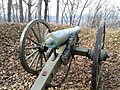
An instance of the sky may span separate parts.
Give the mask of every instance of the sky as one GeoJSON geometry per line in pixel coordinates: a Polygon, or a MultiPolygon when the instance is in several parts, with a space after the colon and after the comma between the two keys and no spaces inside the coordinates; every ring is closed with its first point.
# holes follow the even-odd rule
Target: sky
{"type": "MultiPolygon", "coordinates": [[[[55,16],[56,14],[56,6],[57,0],[49,0],[50,2],[49,3],[49,7],[50,15],[55,16]]],[[[111,7],[109,6],[114,5],[120,7],[120,0],[108,0],[109,4],[110,3],[108,7],[111,7]]],[[[27,7],[25,3],[23,1],[23,6],[24,12],[27,7]]],[[[5,8],[7,8],[7,1],[9,0],[4,0],[5,4],[4,2],[5,5],[5,8]]],[[[45,11],[44,10],[44,1],[43,3],[42,6],[43,4],[42,11],[45,11]]],[[[84,12],[85,13],[89,12],[88,11],[87,7],[84,12]]],[[[36,1],[38,0],[33,0],[33,3],[36,1]]],[[[13,3],[15,3],[15,0],[13,0],[13,3]]],[[[84,3],[85,0],[83,0],[82,4],[83,3],[84,3]]],[[[97,0],[92,0],[95,2],[97,0]]],[[[61,11],[61,7],[60,6],[60,11],[61,11]]],[[[33,6],[32,11],[34,8],[33,6]]],[[[79,12],[81,9],[80,7],[79,12]]],[[[0,4],[1,2],[1,0],[0,0],[0,4]]],[[[60,17],[61,15],[61,14],[60,12],[60,17]]],[[[43,14],[44,12],[41,13],[43,14]]],[[[63,0],[61,0],[59,0],[61,1],[63,0]]],[[[28,0],[26,0],[26,1],[27,1],[28,0]]],[[[67,0],[64,0],[65,1],[67,0]]],[[[91,4],[91,6],[92,6],[92,5],[91,4]]],[[[7,13],[7,10],[6,11],[7,13]]]]}
{"type": "MultiPolygon", "coordinates": [[[[51,14],[55,16],[56,14],[56,6],[57,0],[50,0],[49,6],[50,8],[51,14]]],[[[109,7],[113,5],[120,7],[120,0],[108,0],[108,2],[111,4],[107,7],[109,7]]],[[[87,7],[84,12],[87,13],[88,11],[87,7]]],[[[87,0],[82,0],[85,1],[87,0]]],[[[92,0],[95,1],[97,0],[92,0]]],[[[83,3],[85,3],[84,1],[83,3]]],[[[67,0],[64,0],[65,1],[67,0]]],[[[61,9],[61,8],[60,7],[60,9],[61,9]]],[[[61,1],[62,1],[62,0],[61,0],[61,1]]]]}

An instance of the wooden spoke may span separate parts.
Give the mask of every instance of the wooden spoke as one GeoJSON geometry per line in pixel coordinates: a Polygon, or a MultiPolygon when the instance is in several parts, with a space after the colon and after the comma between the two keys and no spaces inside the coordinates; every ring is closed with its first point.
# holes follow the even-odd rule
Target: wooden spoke
{"type": "MultiPolygon", "coordinates": [[[[37,23],[38,31],[39,36],[40,40],[41,40],[40,28],[39,23],[37,23]]],[[[42,41],[40,41],[40,42],[41,42],[42,41]]]]}
{"type": "Polygon", "coordinates": [[[20,53],[19,51],[20,57],[20,61],[24,69],[30,73],[34,74],[38,74],[38,72],[40,72],[43,67],[43,63],[45,63],[44,59],[45,60],[47,61],[45,56],[43,48],[44,46],[44,35],[46,31],[46,29],[48,30],[47,33],[50,33],[50,28],[48,24],[48,22],[47,24],[44,20],[40,19],[36,19],[31,21],[26,25],[26,27],[24,29],[20,39],[20,45],[19,43],[20,51],[19,49],[20,53]],[[43,50],[42,52],[40,51],[43,50]]]}
{"type": "Polygon", "coordinates": [[[29,40],[38,45],[40,45],[40,44],[36,42],[29,37],[27,37],[29,40]]]}
{"type": "Polygon", "coordinates": [[[26,49],[35,49],[35,47],[31,46],[27,47],[24,48],[26,49]]]}
{"type": "Polygon", "coordinates": [[[30,64],[29,63],[29,67],[31,67],[35,61],[36,57],[37,58],[39,54],[39,52],[37,52],[34,57],[30,64]]]}
{"type": "Polygon", "coordinates": [[[32,56],[38,52],[38,50],[36,50],[28,56],[25,60],[27,60],[31,58],[31,56],[32,56]]]}
{"type": "Polygon", "coordinates": [[[44,39],[44,28],[45,30],[43,23],[42,26],[42,34],[41,32],[42,36],[42,42],[44,39]]]}
{"type": "Polygon", "coordinates": [[[36,49],[40,47],[37,46],[28,46],[30,47],[25,47],[25,49],[36,49]]]}
{"type": "Polygon", "coordinates": [[[48,30],[49,29],[47,29],[44,35],[44,37],[49,33],[48,30]]]}
{"type": "Polygon", "coordinates": [[[39,43],[40,41],[40,40],[35,32],[33,28],[31,28],[33,33],[34,33],[34,35],[36,38],[39,43]]]}
{"type": "Polygon", "coordinates": [[[39,54],[36,60],[35,69],[36,70],[37,70],[40,57],[40,54],[39,54]]]}
{"type": "Polygon", "coordinates": [[[43,57],[41,53],[40,55],[40,59],[41,63],[40,61],[40,65],[42,68],[43,61],[43,57]]]}

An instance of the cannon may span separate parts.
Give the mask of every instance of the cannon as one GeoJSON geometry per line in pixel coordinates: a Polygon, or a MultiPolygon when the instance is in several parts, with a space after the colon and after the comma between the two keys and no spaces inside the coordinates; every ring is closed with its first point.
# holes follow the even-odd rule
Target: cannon
{"type": "Polygon", "coordinates": [[[59,68],[62,64],[65,65],[67,65],[74,57],[74,55],[78,55],[85,56],[92,60],[93,61],[92,68],[91,90],[98,90],[99,88],[100,76],[101,74],[100,73],[102,61],[107,61],[105,60],[109,57],[107,53],[104,49],[105,33],[105,22],[101,22],[97,32],[96,38],[95,47],[91,48],[82,48],[78,46],[79,39],[78,34],[80,31],[81,30],[79,26],[78,26],[71,28],[60,30],[59,30],[52,32],[48,23],[41,19],[36,19],[34,20],[29,22],[26,26],[23,31],[20,39],[19,50],[20,60],[21,64],[26,71],[30,73],[34,74],[38,76],[36,80],[31,88],[31,90],[46,90],[51,86],[51,82],[54,76],[57,72],[59,68]]]}

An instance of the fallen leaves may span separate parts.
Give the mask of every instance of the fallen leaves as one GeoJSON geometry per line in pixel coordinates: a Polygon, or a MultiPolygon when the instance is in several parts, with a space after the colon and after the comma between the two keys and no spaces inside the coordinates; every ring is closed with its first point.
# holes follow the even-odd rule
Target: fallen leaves
{"type": "MultiPolygon", "coordinates": [[[[25,25],[12,24],[6,23],[8,24],[4,24],[0,25],[0,90],[29,90],[30,88],[33,84],[36,78],[36,76],[34,76],[26,72],[22,67],[19,61],[18,47],[19,43],[20,36],[25,25]]],[[[108,60],[103,63],[102,68],[102,77],[101,84],[100,86],[101,90],[119,90],[120,88],[120,30],[112,31],[107,30],[106,33],[105,46],[105,50],[109,53],[110,57],[108,60]]],[[[91,73],[92,61],[85,57],[79,56],[75,56],[75,60],[72,61],[72,64],[69,72],[67,78],[66,78],[64,83],[63,83],[61,88],[55,88],[58,90],[88,90],[90,89],[91,79],[91,73]]],[[[88,30],[87,28],[83,28],[85,29],[82,29],[79,36],[81,40],[79,47],[85,47],[90,48],[94,46],[95,39],[96,35],[96,31],[94,30],[88,30]],[[84,38],[82,37],[86,36],[86,38],[84,38]]],[[[59,84],[62,79],[64,76],[67,69],[67,66],[64,66],[62,65],[59,70],[59,71],[54,78],[53,82],[51,83],[55,84],[59,84]]],[[[54,30],[59,29],[63,28],[59,26],[57,29],[56,26],[53,26],[54,30]]],[[[53,88],[50,88],[50,90],[53,90],[53,88]]]]}

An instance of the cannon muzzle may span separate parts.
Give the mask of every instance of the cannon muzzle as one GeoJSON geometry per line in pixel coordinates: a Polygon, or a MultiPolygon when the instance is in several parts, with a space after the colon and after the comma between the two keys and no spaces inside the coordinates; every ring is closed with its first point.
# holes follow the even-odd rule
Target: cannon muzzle
{"type": "Polygon", "coordinates": [[[53,32],[50,33],[46,35],[45,39],[45,43],[47,47],[52,48],[54,48],[58,47],[66,42],[71,34],[79,33],[80,31],[80,27],[79,26],[75,26],[77,27],[66,29],[60,30],[53,32]]]}

